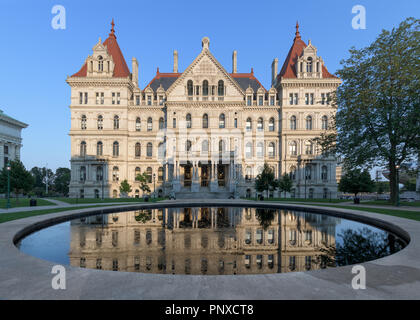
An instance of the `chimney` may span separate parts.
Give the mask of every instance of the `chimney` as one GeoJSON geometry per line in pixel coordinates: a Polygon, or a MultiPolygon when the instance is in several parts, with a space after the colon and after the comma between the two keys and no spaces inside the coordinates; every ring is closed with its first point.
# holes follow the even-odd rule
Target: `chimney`
{"type": "Polygon", "coordinates": [[[278,58],[275,58],[272,63],[272,67],[271,65],[272,71],[272,81],[271,85],[274,86],[276,81],[276,79],[278,72],[278,58]]]}
{"type": "Polygon", "coordinates": [[[174,73],[178,73],[178,54],[177,50],[174,50],[173,55],[174,60],[173,63],[173,71],[174,73]]]}
{"type": "Polygon", "coordinates": [[[132,80],[134,84],[138,87],[138,63],[137,59],[133,57],[132,60],[132,80]]]}
{"type": "Polygon", "coordinates": [[[232,73],[237,73],[237,52],[238,51],[234,50],[232,56],[232,73]]]}

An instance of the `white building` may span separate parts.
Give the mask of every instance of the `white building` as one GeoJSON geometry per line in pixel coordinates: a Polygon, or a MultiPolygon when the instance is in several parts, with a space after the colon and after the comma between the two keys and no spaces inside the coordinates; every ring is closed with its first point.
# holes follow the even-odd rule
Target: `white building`
{"type": "Polygon", "coordinates": [[[143,90],[139,88],[139,62],[133,57],[131,73],[118,45],[113,22],[111,32],[103,43],[100,39],[77,73],[66,79],[71,88],[71,174],[70,197],[118,197],[120,182],[127,179],[133,190],[130,196],[140,196],[139,184],[135,180],[137,174],[147,172],[150,186],[159,195],[167,195],[174,192],[180,197],[206,197],[255,196],[254,180],[266,162],[272,168],[277,178],[289,173],[295,183],[290,197],[337,197],[336,159],[322,154],[312,139],[329,130],[329,122],[335,111],[328,99],[342,81],[330,74],[314,46],[303,42],[297,25],[294,41],[281,70],[278,73],[278,58],[274,59],[271,69],[272,79],[271,88],[265,89],[255,76],[252,67],[250,73],[238,73],[236,50],[232,56],[232,72],[228,72],[210,52],[210,41],[206,36],[202,39],[201,50],[192,63],[181,73],[178,69],[178,52],[174,51],[173,73],[161,73],[158,68],[155,76],[143,90]]]}
{"type": "Polygon", "coordinates": [[[20,150],[22,146],[21,130],[27,127],[28,125],[13,118],[7,115],[0,109],[0,171],[6,165],[9,160],[12,161],[20,158],[20,150]]]}

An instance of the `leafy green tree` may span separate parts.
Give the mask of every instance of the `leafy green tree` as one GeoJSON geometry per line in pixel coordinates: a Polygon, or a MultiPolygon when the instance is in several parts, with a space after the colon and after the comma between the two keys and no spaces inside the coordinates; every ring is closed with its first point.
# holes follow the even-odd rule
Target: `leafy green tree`
{"type": "Polygon", "coordinates": [[[150,193],[151,191],[150,186],[149,188],[148,183],[149,177],[146,172],[137,175],[135,179],[135,180],[139,182],[140,186],[139,186],[143,193],[143,196],[145,192],[150,193]]]}
{"type": "Polygon", "coordinates": [[[276,210],[274,209],[267,209],[257,208],[256,211],[256,216],[260,224],[263,228],[265,230],[270,226],[276,215],[276,210]]]}
{"type": "Polygon", "coordinates": [[[132,190],[131,186],[126,179],[122,181],[120,185],[120,193],[124,196],[122,197],[127,197],[128,195],[132,190]]]}
{"type": "Polygon", "coordinates": [[[270,166],[266,163],[265,162],[262,172],[258,175],[257,176],[255,180],[255,187],[258,192],[261,192],[268,191],[277,187],[278,183],[275,178],[274,173],[270,166]]]}
{"type": "MultiPolygon", "coordinates": [[[[16,201],[18,201],[18,194],[22,193],[26,194],[32,190],[34,183],[34,179],[30,172],[26,170],[22,162],[18,160],[10,161],[11,170],[10,171],[10,189],[16,196],[16,201]]],[[[0,192],[5,193],[7,192],[8,181],[8,177],[7,166],[5,166],[2,170],[0,174],[0,192]]]]}
{"type": "Polygon", "coordinates": [[[292,186],[293,188],[293,184],[292,180],[288,174],[286,174],[282,176],[282,177],[279,181],[278,185],[281,193],[283,191],[286,198],[286,192],[291,192],[292,186]]]}
{"type": "Polygon", "coordinates": [[[369,172],[366,170],[362,171],[359,169],[355,169],[353,170],[348,170],[345,174],[341,179],[339,185],[339,191],[346,192],[353,193],[356,197],[359,192],[372,192],[375,186],[375,182],[371,178],[369,172]]]}
{"type": "Polygon", "coordinates": [[[57,168],[54,176],[54,180],[53,185],[54,191],[64,196],[68,196],[69,191],[69,187],[71,176],[71,170],[68,168],[61,167],[63,168],[57,168]]]}
{"type": "Polygon", "coordinates": [[[45,168],[47,167],[33,167],[30,171],[31,175],[34,177],[34,184],[33,189],[34,193],[38,196],[43,196],[45,195],[46,187],[47,182],[48,184],[48,190],[52,190],[53,188],[54,176],[54,172],[50,169],[45,168]]]}
{"type": "Polygon", "coordinates": [[[338,87],[333,103],[337,108],[336,116],[333,120],[332,126],[337,129],[337,133],[327,133],[322,135],[319,141],[324,151],[336,152],[345,159],[345,168],[380,166],[386,166],[390,173],[389,180],[392,201],[396,203],[396,168],[413,159],[420,151],[420,80],[420,19],[408,18],[390,31],[384,30],[372,44],[359,50],[353,47],[350,51],[350,57],[341,62],[343,68],[336,73],[343,80],[343,84],[338,87]]]}

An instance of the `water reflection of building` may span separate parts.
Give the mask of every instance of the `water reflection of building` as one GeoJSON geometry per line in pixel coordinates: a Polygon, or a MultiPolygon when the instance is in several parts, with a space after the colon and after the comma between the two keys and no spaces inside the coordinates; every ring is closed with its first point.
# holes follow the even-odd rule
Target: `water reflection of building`
{"type": "Polygon", "coordinates": [[[283,211],[279,215],[277,210],[248,208],[219,208],[176,208],[134,211],[123,213],[87,217],[71,222],[71,243],[69,256],[71,265],[90,268],[151,273],[184,274],[245,274],[270,273],[311,270],[323,267],[320,257],[329,246],[335,246],[335,227],[339,219],[332,217],[283,211]]]}

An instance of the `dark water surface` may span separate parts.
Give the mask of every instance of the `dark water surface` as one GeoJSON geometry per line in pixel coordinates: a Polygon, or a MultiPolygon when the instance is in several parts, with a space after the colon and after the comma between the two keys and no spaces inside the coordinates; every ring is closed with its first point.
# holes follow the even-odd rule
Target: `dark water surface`
{"type": "Polygon", "coordinates": [[[60,264],[95,269],[149,273],[174,274],[223,275],[232,274],[259,274],[314,270],[364,262],[383,257],[401,250],[406,245],[401,239],[387,232],[371,226],[353,221],[321,214],[275,209],[222,207],[205,207],[201,208],[169,208],[140,210],[86,217],[55,225],[36,232],[23,239],[18,246],[23,253],[60,264]]]}

